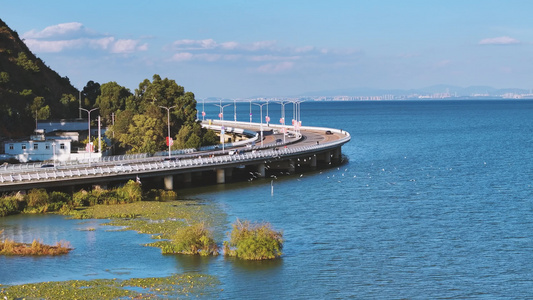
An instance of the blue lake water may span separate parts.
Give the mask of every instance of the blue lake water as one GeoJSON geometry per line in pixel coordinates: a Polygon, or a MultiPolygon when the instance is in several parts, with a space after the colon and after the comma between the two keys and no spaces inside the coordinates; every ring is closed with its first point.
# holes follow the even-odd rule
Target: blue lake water
{"type": "MultiPolygon", "coordinates": [[[[284,256],[278,260],[262,262],[246,262],[220,257],[208,258],[161,255],[158,249],[139,246],[149,241],[147,236],[129,232],[109,232],[109,228],[51,216],[16,216],[0,219],[0,226],[16,237],[31,239],[28,233],[37,230],[38,236],[50,243],[62,239],[75,243],[76,250],[67,256],[58,258],[0,258],[0,284],[72,279],[117,278],[163,276],[173,273],[196,272],[216,275],[221,282],[219,298],[278,299],[380,298],[385,299],[416,298],[531,298],[533,288],[533,101],[495,100],[489,101],[335,102],[303,102],[300,109],[303,125],[341,128],[352,133],[352,141],[342,148],[348,162],[336,168],[275,179],[271,196],[271,180],[237,183],[178,191],[180,196],[217,204],[227,213],[231,222],[237,218],[268,222],[285,233],[284,256]],[[92,225],[97,231],[78,231],[92,225]]],[[[239,120],[249,120],[249,105],[244,103],[238,109],[239,120]]],[[[280,105],[270,104],[271,120],[279,119],[280,105]]],[[[217,115],[216,107],[206,105],[207,115],[217,115]]],[[[253,107],[254,122],[258,122],[259,108],[253,107]]],[[[287,104],[286,120],[293,116],[287,104]]],[[[226,107],[225,116],[233,116],[231,109],[226,107]]]]}

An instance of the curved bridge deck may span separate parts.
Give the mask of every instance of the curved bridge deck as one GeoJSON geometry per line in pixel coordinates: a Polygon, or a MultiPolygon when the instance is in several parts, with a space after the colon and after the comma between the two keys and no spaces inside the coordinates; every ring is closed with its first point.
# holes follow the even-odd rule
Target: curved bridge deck
{"type": "MultiPolygon", "coordinates": [[[[177,175],[190,182],[193,173],[206,172],[216,172],[217,183],[224,183],[226,177],[231,176],[233,169],[253,168],[259,177],[264,177],[266,168],[283,169],[293,173],[298,165],[294,162],[300,159],[311,167],[316,167],[318,162],[330,163],[332,159],[339,159],[341,154],[341,146],[350,141],[351,137],[348,132],[329,128],[301,127],[300,134],[296,133],[289,138],[280,133],[273,133],[282,127],[273,125],[267,127],[265,123],[263,130],[270,130],[270,134],[266,135],[262,142],[257,140],[254,148],[236,143],[224,151],[220,150],[196,152],[169,157],[163,156],[150,157],[143,155],[106,158],[98,162],[47,167],[38,164],[28,165],[15,165],[0,167],[0,192],[23,190],[35,188],[47,188],[88,185],[108,185],[106,183],[140,179],[162,178],[166,189],[173,189],[173,176],[177,175]]],[[[260,124],[239,122],[225,122],[224,125],[256,131],[260,130],[260,124]]]]}

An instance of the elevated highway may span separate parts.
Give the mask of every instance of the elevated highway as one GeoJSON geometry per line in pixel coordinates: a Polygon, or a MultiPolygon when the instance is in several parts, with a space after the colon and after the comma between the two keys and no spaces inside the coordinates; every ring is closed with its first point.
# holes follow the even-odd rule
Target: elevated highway
{"type": "Polygon", "coordinates": [[[174,154],[169,159],[168,152],[156,156],[144,155],[134,155],[106,157],[97,161],[57,165],[53,164],[35,164],[5,165],[0,168],[0,192],[5,192],[40,188],[77,187],[92,185],[105,186],[130,180],[143,180],[159,181],[167,189],[173,189],[175,181],[189,182],[196,180],[205,180],[207,174],[213,174],[217,183],[223,183],[236,172],[250,172],[259,177],[265,177],[268,170],[282,170],[292,173],[301,167],[314,168],[321,164],[325,165],[341,160],[341,146],[350,141],[351,137],[348,132],[336,129],[313,127],[301,127],[298,131],[290,130],[288,135],[283,134],[282,126],[240,122],[213,122],[211,126],[224,126],[226,132],[241,130],[257,132],[255,136],[244,141],[225,144],[224,151],[221,146],[204,149],[200,151],[189,150],[174,154]],[[262,126],[264,139],[259,138],[262,126]]]}

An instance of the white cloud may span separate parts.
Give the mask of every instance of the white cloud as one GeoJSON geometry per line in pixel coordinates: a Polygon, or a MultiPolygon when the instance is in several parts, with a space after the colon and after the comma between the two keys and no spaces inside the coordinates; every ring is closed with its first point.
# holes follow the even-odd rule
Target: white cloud
{"type": "Polygon", "coordinates": [[[139,41],[138,40],[126,39],[121,39],[112,44],[111,51],[113,53],[132,53],[138,51],[146,51],[148,47],[147,48],[147,44],[145,44],[139,45],[139,41]]]}
{"type": "Polygon", "coordinates": [[[212,39],[196,40],[185,39],[183,40],[179,40],[174,42],[173,45],[175,49],[182,50],[193,50],[208,49],[212,49],[216,47],[217,47],[217,43],[212,39]]]}
{"type": "Polygon", "coordinates": [[[211,39],[196,40],[186,39],[182,40],[177,40],[172,43],[173,48],[178,51],[186,50],[190,51],[197,50],[209,50],[213,49],[230,50],[258,51],[266,49],[271,49],[275,46],[276,42],[274,41],[259,41],[247,44],[244,44],[233,41],[230,41],[219,43],[211,39]]]}
{"type": "Polygon", "coordinates": [[[83,24],[76,22],[69,23],[64,23],[51,26],[47,27],[41,31],[32,30],[24,34],[22,38],[29,39],[38,39],[57,38],[61,36],[67,36],[75,34],[79,36],[81,32],[82,33],[86,33],[90,32],[84,28],[83,24]]]}
{"type": "Polygon", "coordinates": [[[283,72],[292,69],[294,65],[294,62],[281,62],[279,63],[272,63],[263,65],[257,68],[257,72],[258,71],[262,73],[268,73],[273,74],[283,72]]]}
{"type": "Polygon", "coordinates": [[[177,53],[173,55],[172,60],[175,61],[188,61],[192,60],[193,56],[193,54],[188,52],[180,52],[182,53],[177,53]]]}
{"type": "Polygon", "coordinates": [[[501,37],[491,38],[487,38],[480,41],[479,42],[480,45],[503,45],[518,44],[521,42],[518,40],[507,36],[503,36],[501,37]]]}
{"type": "Polygon", "coordinates": [[[147,44],[141,44],[139,40],[127,39],[117,39],[112,36],[100,34],[85,28],[82,23],[73,22],[71,23],[66,23],[50,26],[40,31],[32,30],[22,35],[29,48],[36,52],[43,52],[56,53],[71,50],[83,49],[87,48],[96,50],[100,50],[118,54],[132,53],[138,51],[145,51],[149,48],[147,44]]]}

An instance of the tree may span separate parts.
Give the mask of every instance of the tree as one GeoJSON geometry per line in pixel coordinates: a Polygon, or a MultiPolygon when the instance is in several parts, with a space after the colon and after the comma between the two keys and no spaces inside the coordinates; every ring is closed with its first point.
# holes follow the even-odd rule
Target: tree
{"type": "Polygon", "coordinates": [[[91,80],[87,82],[86,86],[83,88],[82,92],[82,96],[84,100],[83,106],[88,107],[93,107],[96,103],[97,97],[100,96],[101,92],[101,88],[100,84],[91,80]]]}
{"type": "Polygon", "coordinates": [[[136,114],[132,119],[125,134],[120,135],[119,140],[122,144],[122,145],[130,147],[130,153],[154,153],[161,150],[161,145],[164,145],[164,139],[163,134],[165,126],[160,118],[154,118],[148,115],[140,114],[136,114]]]}
{"type": "Polygon", "coordinates": [[[73,95],[69,94],[63,94],[61,100],[60,98],[61,108],[61,113],[58,115],[64,118],[71,118],[78,115],[78,110],[79,112],[78,105],[79,107],[78,100],[73,95]]]}
{"type": "Polygon", "coordinates": [[[36,127],[37,129],[37,122],[40,118],[42,120],[44,119],[48,119],[50,116],[50,109],[48,105],[44,105],[46,100],[42,97],[35,97],[34,100],[30,106],[30,110],[32,114],[32,116],[35,116],[36,127]]]}
{"type": "Polygon", "coordinates": [[[151,152],[166,150],[165,138],[167,137],[167,111],[161,107],[171,108],[169,115],[171,136],[175,138],[174,149],[187,148],[197,148],[203,145],[215,144],[217,140],[215,133],[202,128],[200,122],[196,120],[196,101],[192,92],[185,92],[183,87],[168,78],[163,79],[155,73],[151,81],[146,79],[141,82],[133,95],[126,89],[113,82],[102,85],[101,89],[102,93],[98,98],[97,102],[101,115],[106,116],[106,112],[116,110],[115,124],[108,131],[108,137],[114,136],[115,141],[119,141],[121,146],[127,148],[130,153],[151,152]]]}
{"type": "Polygon", "coordinates": [[[131,92],[126,88],[117,84],[116,82],[109,82],[102,85],[100,89],[101,93],[96,100],[96,105],[99,109],[100,114],[102,117],[104,124],[110,124],[112,119],[112,114],[120,110],[124,110],[126,106],[126,100],[131,96],[131,92]]]}

